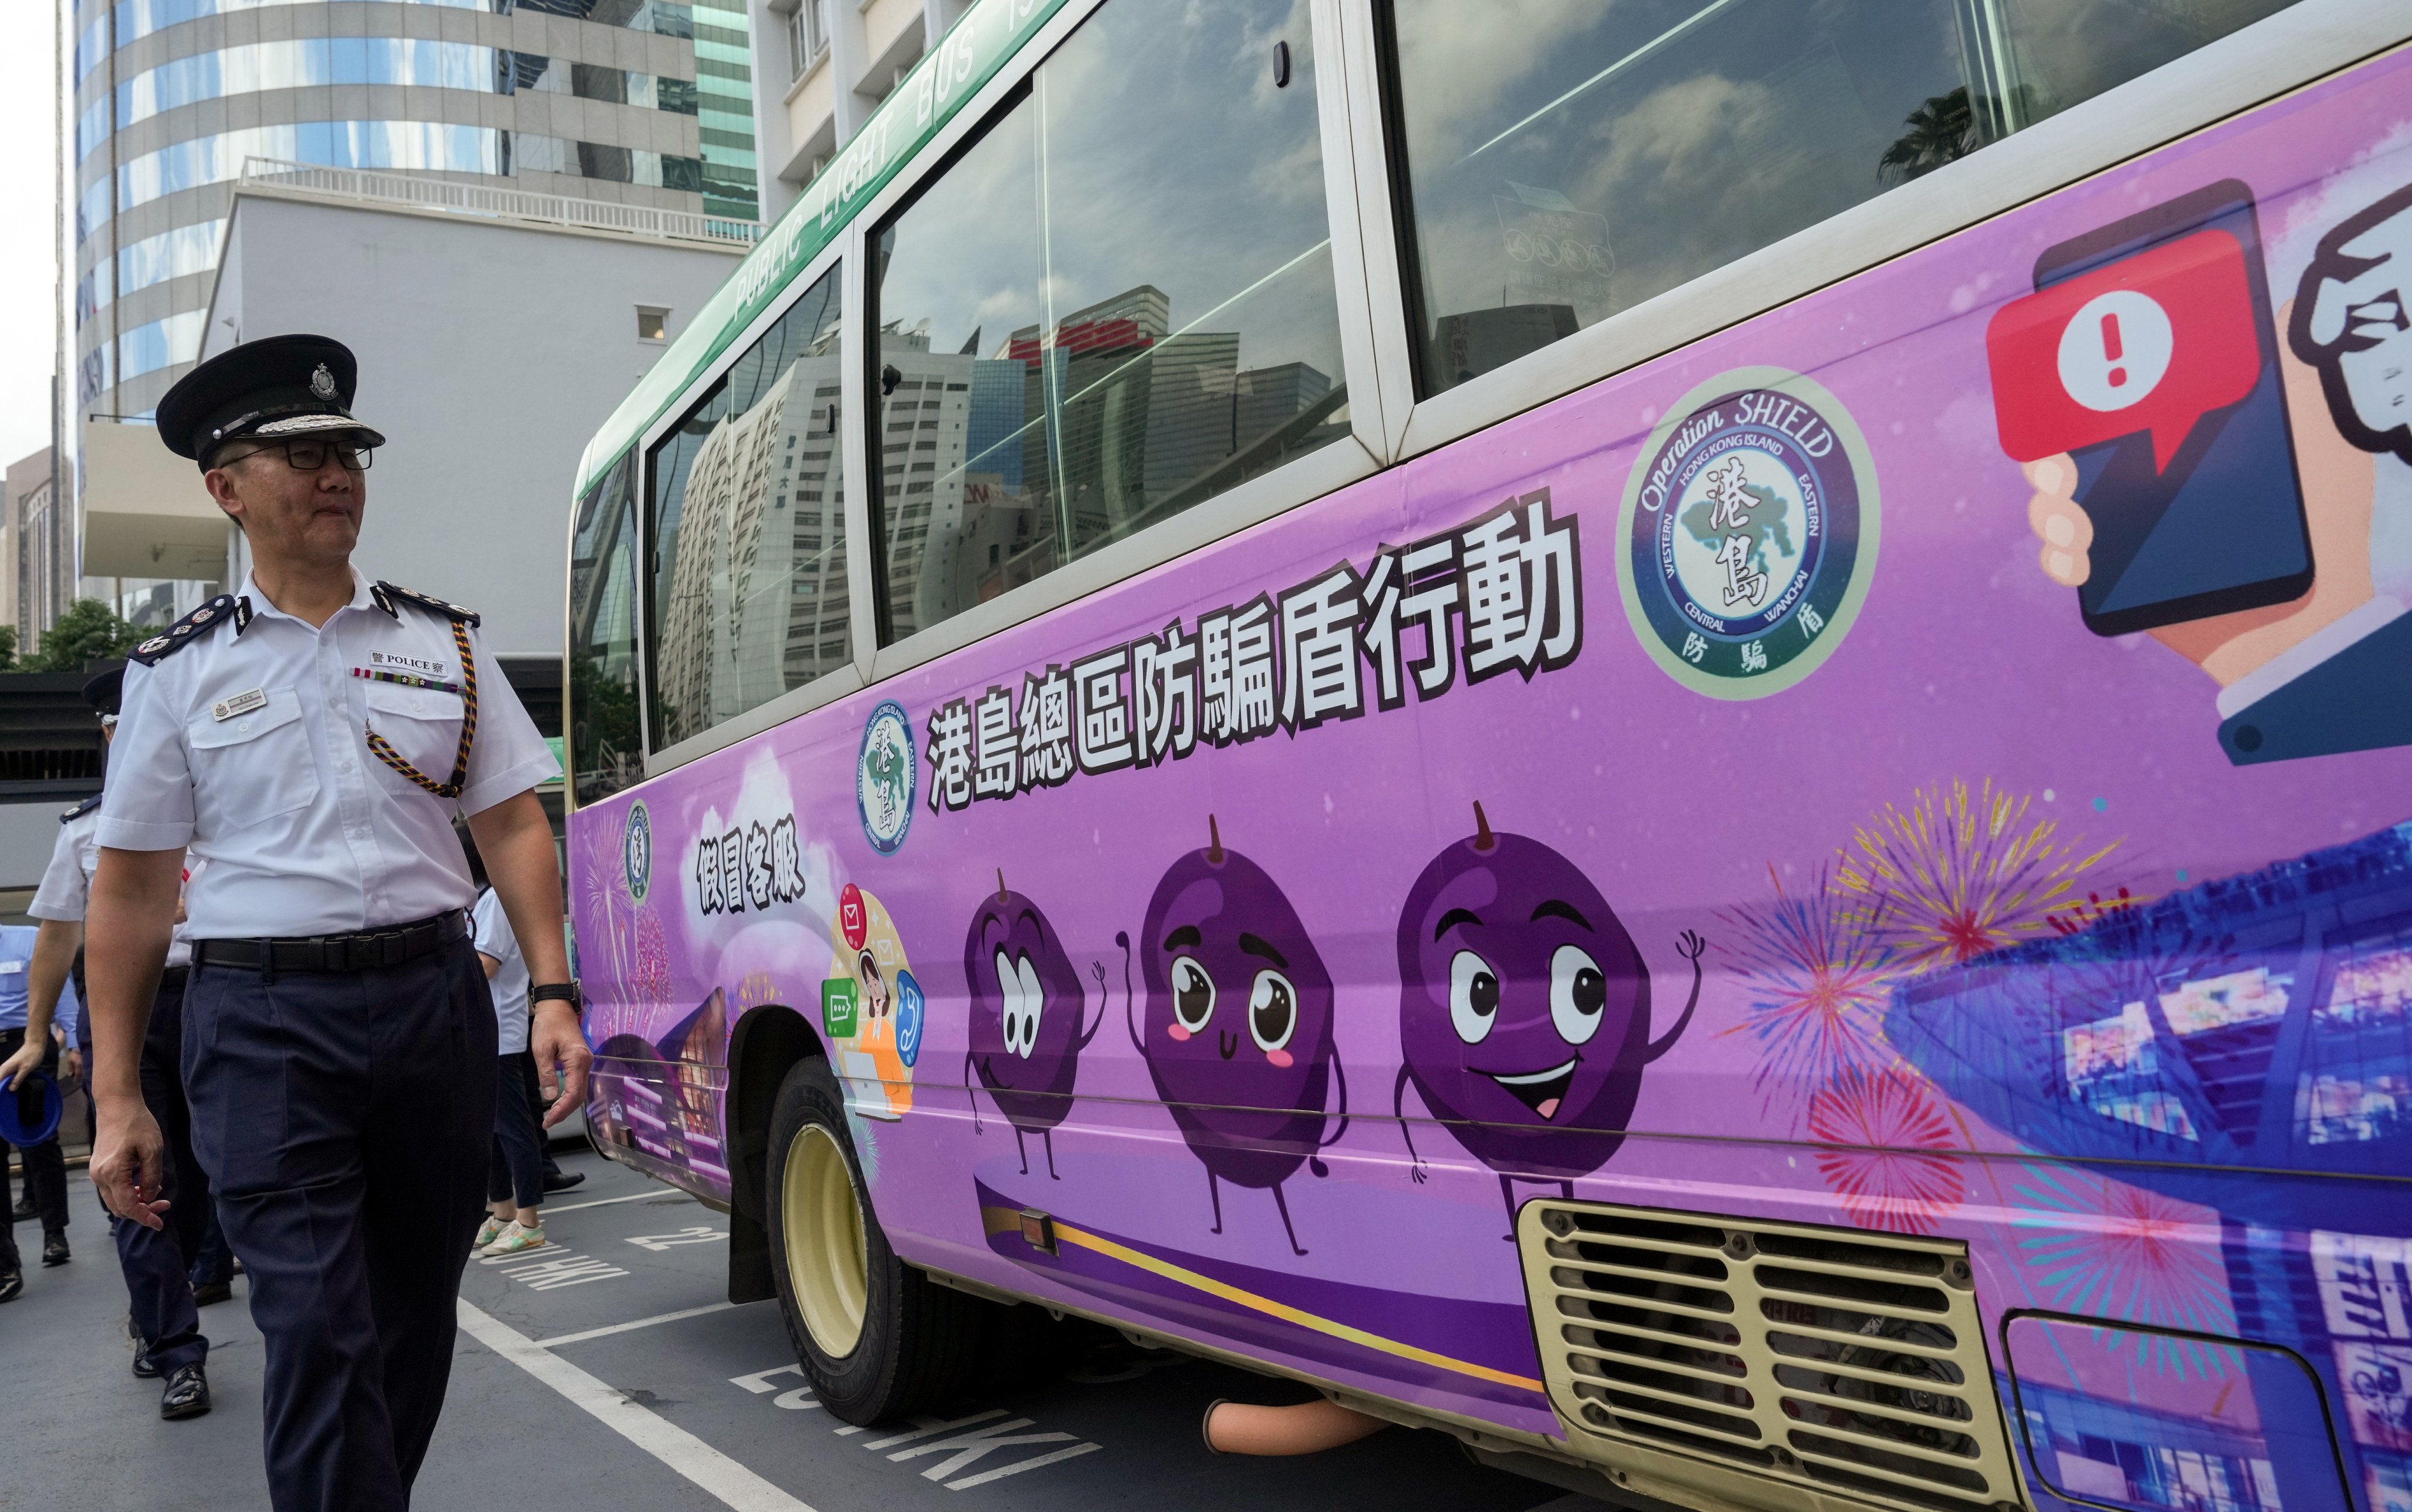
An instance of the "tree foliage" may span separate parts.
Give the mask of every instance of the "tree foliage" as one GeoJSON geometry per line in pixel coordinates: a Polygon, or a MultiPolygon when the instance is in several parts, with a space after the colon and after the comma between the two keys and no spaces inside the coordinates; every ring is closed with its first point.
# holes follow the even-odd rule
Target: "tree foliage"
{"type": "Polygon", "coordinates": [[[39,639],[37,650],[17,666],[17,670],[39,672],[78,672],[93,660],[121,658],[150,635],[144,628],[129,624],[100,599],[78,599],[39,639]]]}

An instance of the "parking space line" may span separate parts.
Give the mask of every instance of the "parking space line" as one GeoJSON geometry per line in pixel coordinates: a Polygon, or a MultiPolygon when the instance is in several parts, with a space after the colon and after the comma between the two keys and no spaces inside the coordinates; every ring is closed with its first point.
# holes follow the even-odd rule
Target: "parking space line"
{"type": "Polygon", "coordinates": [[[813,1512],[812,1508],[730,1458],[474,1306],[463,1299],[457,1302],[459,1327],[490,1350],[517,1366],[668,1467],[737,1512],[813,1512]]]}
{"type": "Polygon", "coordinates": [[[677,1197],[691,1202],[697,1200],[689,1195],[671,1187],[664,1186],[659,1189],[607,1198],[557,1206],[547,1203],[541,1210],[545,1216],[597,1207],[666,1196],[677,1197]]]}
{"type": "Polygon", "coordinates": [[[732,1309],[736,1304],[723,1301],[553,1338],[532,1342],[537,1348],[551,1349],[593,1339],[732,1309]]]}

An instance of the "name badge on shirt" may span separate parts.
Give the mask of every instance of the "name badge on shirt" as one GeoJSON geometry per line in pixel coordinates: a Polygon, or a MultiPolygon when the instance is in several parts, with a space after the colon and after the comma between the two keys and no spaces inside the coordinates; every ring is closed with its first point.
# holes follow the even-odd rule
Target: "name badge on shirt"
{"type": "Polygon", "coordinates": [[[256,688],[215,702],[211,707],[215,721],[223,722],[259,710],[269,701],[263,689],[256,688]]]}
{"type": "Polygon", "coordinates": [[[22,973],[25,969],[25,963],[21,961],[0,961],[0,975],[11,975],[22,973]]]}

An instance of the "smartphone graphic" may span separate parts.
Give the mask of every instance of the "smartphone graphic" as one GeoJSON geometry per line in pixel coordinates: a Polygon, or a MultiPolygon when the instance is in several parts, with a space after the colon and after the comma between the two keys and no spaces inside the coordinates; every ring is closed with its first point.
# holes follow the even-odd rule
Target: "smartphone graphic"
{"type": "Polygon", "coordinates": [[[2134,420],[2135,431],[2069,448],[2080,476],[2075,494],[2094,524],[2090,578],[2078,591],[2084,624],[2097,635],[2113,636],[2294,600],[2313,584],[2314,564],[2296,465],[2254,199],[2247,185],[2230,179],[2051,247],[2037,259],[2033,279],[2038,295],[2071,284],[2070,296],[2096,291],[2059,331],[2052,374],[2028,374],[2028,382],[2057,380],[2063,398],[2093,413],[2092,434],[2134,420]],[[2242,399],[2189,414],[2186,389],[2213,369],[2233,374],[2242,399]]]}

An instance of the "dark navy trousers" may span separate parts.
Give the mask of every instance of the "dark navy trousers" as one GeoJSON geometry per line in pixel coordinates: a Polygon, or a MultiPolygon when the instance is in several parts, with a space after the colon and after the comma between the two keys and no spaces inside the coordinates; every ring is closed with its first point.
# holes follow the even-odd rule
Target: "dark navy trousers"
{"type": "Polygon", "coordinates": [[[410,963],[353,974],[277,973],[199,965],[186,993],[184,1066],[195,1148],[214,1186],[223,1233],[245,1267],[252,1314],[265,1341],[264,1429],[267,1478],[276,1512],[402,1512],[440,1413],[454,1349],[456,1295],[480,1215],[495,1101],[496,1024],[487,981],[465,938],[410,963]]]}
{"type": "Polygon", "coordinates": [[[160,1231],[121,1218],[112,1221],[116,1249],[128,1293],[133,1324],[163,1374],[206,1359],[209,1341],[202,1335],[188,1272],[206,1235],[210,1183],[195,1157],[181,1065],[185,973],[177,969],[164,977],[152,1009],[139,1064],[142,1100],[161,1130],[166,1148],[162,1164],[163,1196],[170,1202],[160,1231]]]}

